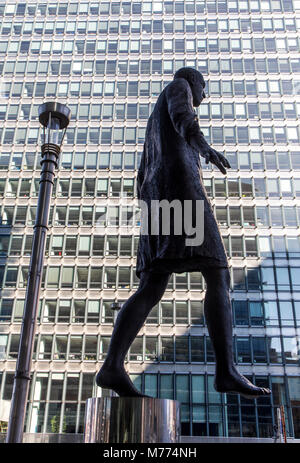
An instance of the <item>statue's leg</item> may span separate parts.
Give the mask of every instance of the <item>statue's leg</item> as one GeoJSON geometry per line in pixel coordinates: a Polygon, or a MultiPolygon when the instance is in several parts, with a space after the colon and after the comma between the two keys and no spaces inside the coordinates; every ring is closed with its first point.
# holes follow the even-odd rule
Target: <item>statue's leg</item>
{"type": "Polygon", "coordinates": [[[111,339],[106,359],[96,378],[96,382],[99,387],[113,389],[120,396],[144,396],[135,387],[126,372],[124,366],[124,362],[127,351],[139,332],[152,308],[159,302],[163,295],[167,286],[170,275],[169,273],[163,273],[141,272],[139,286],[137,290],[123,305],[118,315],[111,339]]]}
{"type": "Polygon", "coordinates": [[[219,392],[225,392],[238,393],[248,397],[254,398],[258,396],[270,394],[271,390],[264,388],[256,387],[248,380],[238,372],[234,364],[233,351],[233,345],[232,312],[229,292],[230,284],[230,274],[228,269],[224,268],[212,268],[201,271],[205,279],[207,288],[204,303],[204,311],[208,330],[214,350],[216,362],[215,389],[219,392]]]}

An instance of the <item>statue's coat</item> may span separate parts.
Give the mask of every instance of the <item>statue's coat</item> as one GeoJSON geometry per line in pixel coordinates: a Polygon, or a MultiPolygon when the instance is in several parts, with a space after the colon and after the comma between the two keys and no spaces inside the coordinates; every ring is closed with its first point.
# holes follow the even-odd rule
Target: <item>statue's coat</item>
{"type": "MultiPolygon", "coordinates": [[[[146,202],[148,207],[148,234],[140,234],[137,255],[136,274],[139,279],[141,271],[148,271],[178,273],[189,271],[197,271],[204,267],[228,267],[227,255],[218,225],[215,219],[211,205],[204,187],[199,152],[188,144],[189,137],[193,134],[199,132],[203,135],[200,129],[197,116],[193,106],[193,98],[191,89],[187,80],[183,78],[176,78],[162,91],[147,124],[144,147],[137,178],[138,198],[146,202]],[[177,199],[184,205],[183,200],[192,200],[195,206],[197,200],[204,200],[204,240],[201,245],[193,246],[186,246],[186,239],[190,237],[184,233],[184,226],[182,235],[174,235],[174,219],[171,214],[171,235],[163,235],[161,231],[158,235],[151,235],[151,200],[163,200],[164,198],[170,202],[177,199]]],[[[193,225],[197,224],[193,218],[193,225]]]]}

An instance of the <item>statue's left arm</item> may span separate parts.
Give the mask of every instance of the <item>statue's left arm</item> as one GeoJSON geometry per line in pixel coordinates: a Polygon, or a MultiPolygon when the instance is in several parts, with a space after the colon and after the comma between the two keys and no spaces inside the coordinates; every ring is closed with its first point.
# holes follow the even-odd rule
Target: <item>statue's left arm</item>
{"type": "Polygon", "coordinates": [[[224,167],[231,167],[227,159],[223,155],[212,148],[206,141],[203,133],[200,129],[198,118],[193,109],[192,102],[192,94],[187,80],[182,78],[177,78],[166,87],[166,97],[169,115],[175,129],[186,141],[189,145],[195,149],[206,159],[206,163],[211,162],[217,166],[221,171],[222,173],[226,174],[226,171],[224,167]]]}

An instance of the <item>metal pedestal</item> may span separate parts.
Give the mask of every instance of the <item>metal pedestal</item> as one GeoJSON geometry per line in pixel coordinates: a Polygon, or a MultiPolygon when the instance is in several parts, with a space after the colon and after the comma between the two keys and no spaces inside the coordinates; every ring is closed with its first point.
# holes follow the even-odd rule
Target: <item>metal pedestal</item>
{"type": "Polygon", "coordinates": [[[91,398],[86,401],[84,436],[84,443],[179,443],[180,437],[180,405],[178,401],[167,399],[163,399],[131,397],[104,397],[100,398],[91,398]]]}

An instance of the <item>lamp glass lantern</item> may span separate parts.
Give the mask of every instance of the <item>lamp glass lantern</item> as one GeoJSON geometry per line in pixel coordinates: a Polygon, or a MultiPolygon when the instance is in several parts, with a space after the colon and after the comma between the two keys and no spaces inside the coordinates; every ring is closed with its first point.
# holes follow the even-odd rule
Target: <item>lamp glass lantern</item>
{"type": "Polygon", "coordinates": [[[61,147],[66,131],[68,125],[70,121],[71,115],[71,111],[67,106],[60,103],[54,102],[46,102],[39,106],[39,111],[38,109],[40,123],[43,125],[42,142],[43,145],[48,145],[52,144],[61,147]]]}

